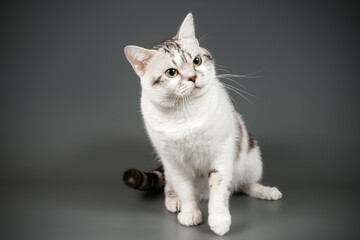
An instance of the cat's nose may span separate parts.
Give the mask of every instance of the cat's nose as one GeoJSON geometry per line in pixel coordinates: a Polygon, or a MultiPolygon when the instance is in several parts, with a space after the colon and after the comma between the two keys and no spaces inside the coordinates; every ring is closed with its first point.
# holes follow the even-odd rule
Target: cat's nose
{"type": "Polygon", "coordinates": [[[195,84],[196,79],[196,75],[195,75],[191,77],[187,80],[194,82],[195,84]]]}

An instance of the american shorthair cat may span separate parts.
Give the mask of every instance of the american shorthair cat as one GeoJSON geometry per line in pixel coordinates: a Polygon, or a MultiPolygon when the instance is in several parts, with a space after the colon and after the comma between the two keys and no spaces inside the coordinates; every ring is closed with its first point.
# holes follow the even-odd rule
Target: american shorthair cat
{"type": "Polygon", "coordinates": [[[256,142],[248,132],[241,116],[236,111],[223,84],[219,80],[216,74],[214,62],[211,54],[205,49],[200,46],[195,34],[193,17],[190,12],[184,20],[175,36],[150,49],[129,45],[124,48],[126,57],[141,80],[142,91],[141,98],[141,110],[147,132],[161,162],[162,166],[152,172],[146,173],[132,168],[124,173],[124,181],[127,185],[137,189],[150,191],[159,189],[164,186],[165,196],[165,206],[171,212],[178,212],[178,220],[182,225],[191,226],[200,224],[203,220],[199,205],[200,199],[208,199],[208,223],[213,231],[220,236],[228,232],[231,224],[231,216],[229,210],[229,198],[232,193],[239,191],[257,198],[269,200],[279,200],[282,196],[281,192],[275,187],[267,187],[259,184],[262,174],[262,162],[260,150],[256,142]]]}

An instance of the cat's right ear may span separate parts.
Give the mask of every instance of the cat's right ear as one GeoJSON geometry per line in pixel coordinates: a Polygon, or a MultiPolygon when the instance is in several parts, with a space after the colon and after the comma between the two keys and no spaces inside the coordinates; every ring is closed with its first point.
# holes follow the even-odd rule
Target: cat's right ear
{"type": "Polygon", "coordinates": [[[145,69],[146,65],[154,53],[154,51],[139,47],[131,45],[129,45],[124,48],[124,50],[126,57],[139,77],[143,77],[145,73],[145,69]]]}

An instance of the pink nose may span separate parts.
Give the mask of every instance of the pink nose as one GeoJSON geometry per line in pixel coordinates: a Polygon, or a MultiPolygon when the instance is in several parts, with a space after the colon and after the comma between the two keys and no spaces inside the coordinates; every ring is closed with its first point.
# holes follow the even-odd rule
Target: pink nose
{"type": "Polygon", "coordinates": [[[190,76],[189,81],[191,81],[195,83],[196,79],[196,75],[195,75],[191,77],[190,76]]]}

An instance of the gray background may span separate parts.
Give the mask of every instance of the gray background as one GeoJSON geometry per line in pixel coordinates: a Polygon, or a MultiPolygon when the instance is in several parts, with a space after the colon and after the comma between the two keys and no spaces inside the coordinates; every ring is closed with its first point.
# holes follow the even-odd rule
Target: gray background
{"type": "Polygon", "coordinates": [[[149,170],[156,166],[153,152],[143,128],[139,107],[140,82],[123,55],[123,47],[129,44],[150,47],[174,35],[184,17],[190,11],[194,14],[198,38],[205,36],[202,45],[211,51],[217,64],[223,65],[230,73],[241,74],[255,73],[256,77],[239,80],[258,98],[251,98],[252,104],[231,93],[251,132],[257,137],[263,151],[265,169],[264,184],[277,185],[283,193],[283,200],[275,202],[262,201],[239,194],[231,198],[232,227],[225,239],[359,239],[360,233],[356,222],[359,211],[359,124],[360,120],[359,95],[360,30],[358,5],[339,1],[193,1],[36,1],[1,3],[1,80],[0,84],[1,112],[0,138],[1,154],[0,239],[218,239],[208,228],[206,203],[202,203],[205,223],[197,227],[187,228],[179,225],[174,214],[165,211],[161,194],[150,195],[127,189],[122,182],[122,173],[128,168],[134,167],[149,170]]]}

